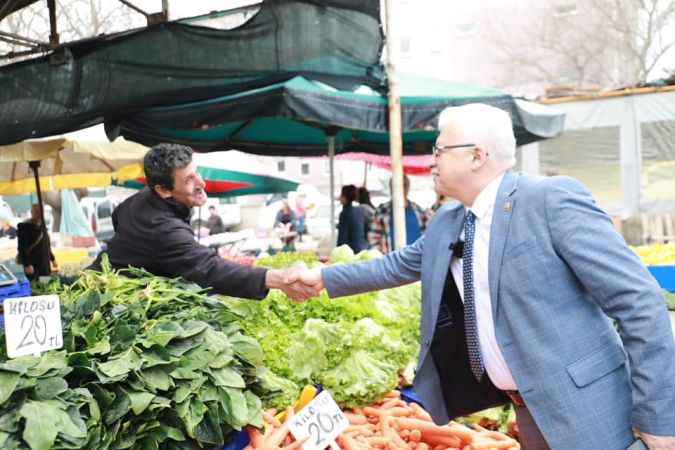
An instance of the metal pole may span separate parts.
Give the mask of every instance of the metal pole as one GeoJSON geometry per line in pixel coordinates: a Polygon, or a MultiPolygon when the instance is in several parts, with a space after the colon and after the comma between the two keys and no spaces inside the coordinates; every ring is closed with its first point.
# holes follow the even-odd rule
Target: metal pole
{"type": "Polygon", "coordinates": [[[59,36],[57,30],[56,7],[55,0],[47,0],[48,10],[49,8],[50,30],[50,45],[53,47],[58,47],[59,43],[59,36]]]}
{"type": "Polygon", "coordinates": [[[389,125],[390,150],[392,177],[392,199],[395,240],[394,245],[395,249],[402,249],[406,244],[405,209],[403,186],[402,141],[401,109],[398,91],[398,81],[394,63],[396,47],[394,40],[391,6],[393,0],[385,0],[386,22],[387,68],[388,90],[389,125]]]}
{"type": "Polygon", "coordinates": [[[46,227],[46,222],[44,212],[43,202],[40,183],[38,169],[40,166],[40,161],[30,161],[29,166],[32,170],[34,174],[35,183],[36,187],[36,191],[41,218],[42,230],[45,237],[49,239],[48,231],[46,227]]]}
{"type": "Polygon", "coordinates": [[[335,203],[334,193],[335,191],[334,167],[335,149],[335,134],[328,134],[328,141],[329,166],[330,172],[330,217],[331,239],[331,246],[335,245],[336,239],[335,203]]]}
{"type": "Polygon", "coordinates": [[[169,0],[162,0],[162,12],[164,16],[164,20],[167,21],[169,20],[169,0]]]}

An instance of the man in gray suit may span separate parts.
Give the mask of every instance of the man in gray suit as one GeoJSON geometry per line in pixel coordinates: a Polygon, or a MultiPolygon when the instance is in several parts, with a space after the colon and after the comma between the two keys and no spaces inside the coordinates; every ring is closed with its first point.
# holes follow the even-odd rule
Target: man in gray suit
{"type": "Polygon", "coordinates": [[[304,272],[299,281],[318,289],[325,287],[332,298],[422,281],[421,351],[415,382],[416,391],[437,422],[510,400],[515,404],[524,449],[595,450],[626,450],[640,436],[650,449],[675,449],[675,343],[660,288],[580,183],[567,177],[533,177],[513,173],[515,143],[510,116],[501,110],[480,103],[445,109],[439,120],[440,133],[434,149],[435,158],[434,179],[437,191],[462,202],[439,209],[423,237],[409,246],[366,264],[327,267],[304,272]]]}

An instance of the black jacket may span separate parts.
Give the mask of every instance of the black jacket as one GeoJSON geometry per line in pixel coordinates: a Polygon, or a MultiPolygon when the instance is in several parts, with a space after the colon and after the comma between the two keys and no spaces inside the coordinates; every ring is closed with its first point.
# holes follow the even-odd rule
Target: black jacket
{"type": "Polygon", "coordinates": [[[33,274],[27,277],[32,280],[42,276],[47,276],[51,275],[51,268],[50,261],[55,262],[55,258],[51,250],[49,236],[45,238],[44,229],[41,224],[37,224],[29,220],[18,224],[17,235],[17,247],[18,253],[17,262],[25,267],[32,266],[34,270],[33,274]]]}
{"type": "MultiPolygon", "coordinates": [[[[222,259],[215,250],[201,245],[195,241],[194,233],[189,224],[190,209],[172,199],[166,200],[147,188],[127,199],[114,210],[112,218],[115,234],[108,244],[107,253],[112,267],[118,269],[130,266],[143,268],[156,275],[170,277],[180,276],[203,287],[211,287],[213,292],[233,296],[247,298],[264,298],[268,291],[265,286],[266,269],[245,266],[222,259]]],[[[101,254],[90,268],[100,270],[101,254]]]]}

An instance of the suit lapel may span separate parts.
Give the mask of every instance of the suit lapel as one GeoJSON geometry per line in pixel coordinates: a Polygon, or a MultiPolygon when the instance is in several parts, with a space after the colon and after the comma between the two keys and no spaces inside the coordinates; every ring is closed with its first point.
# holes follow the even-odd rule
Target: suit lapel
{"type": "Polygon", "coordinates": [[[431,279],[430,304],[430,321],[431,328],[427,330],[429,336],[433,336],[433,331],[435,328],[439,307],[441,302],[450,263],[452,250],[450,249],[450,245],[458,241],[462,230],[464,214],[464,207],[457,207],[448,217],[447,222],[438,228],[444,230],[435,242],[430,240],[428,235],[426,240],[425,245],[432,245],[437,248],[435,254],[432,281],[431,279]]]}
{"type": "Polygon", "coordinates": [[[511,197],[517,188],[518,179],[519,175],[511,171],[507,171],[504,176],[498,191],[494,208],[490,234],[488,270],[491,304],[493,316],[493,320],[497,322],[499,307],[499,281],[501,272],[503,256],[511,220],[515,206],[515,198],[511,197]]]}

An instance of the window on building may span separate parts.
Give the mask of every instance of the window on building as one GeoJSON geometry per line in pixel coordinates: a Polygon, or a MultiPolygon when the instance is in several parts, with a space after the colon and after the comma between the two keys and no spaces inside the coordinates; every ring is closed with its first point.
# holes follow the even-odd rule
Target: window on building
{"type": "Polygon", "coordinates": [[[309,175],[310,170],[309,163],[302,163],[301,166],[301,174],[304,175],[309,175]]]}
{"type": "Polygon", "coordinates": [[[572,15],[577,13],[577,7],[576,2],[569,2],[563,3],[558,5],[554,8],[556,16],[572,15]]]}
{"type": "Polygon", "coordinates": [[[284,160],[281,160],[277,162],[277,170],[280,172],[284,172],[286,169],[286,165],[284,160]]]}

